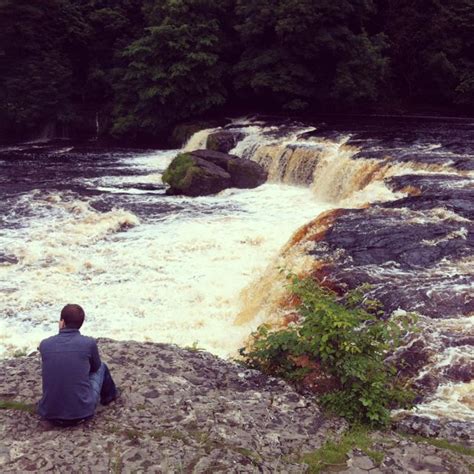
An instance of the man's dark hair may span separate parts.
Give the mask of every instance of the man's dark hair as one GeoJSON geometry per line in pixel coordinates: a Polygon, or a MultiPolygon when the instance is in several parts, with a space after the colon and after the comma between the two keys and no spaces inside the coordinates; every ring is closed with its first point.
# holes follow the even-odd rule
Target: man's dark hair
{"type": "Polygon", "coordinates": [[[61,310],[61,319],[64,320],[66,328],[74,329],[78,329],[82,326],[85,317],[85,313],[82,307],[76,304],[68,304],[61,310]]]}

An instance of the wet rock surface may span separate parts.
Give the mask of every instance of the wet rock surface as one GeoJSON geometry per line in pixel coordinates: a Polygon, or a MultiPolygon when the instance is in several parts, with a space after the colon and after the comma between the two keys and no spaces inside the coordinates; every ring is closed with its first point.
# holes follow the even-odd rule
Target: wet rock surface
{"type": "MultiPolygon", "coordinates": [[[[416,403],[422,405],[422,417],[415,408],[399,426],[423,434],[465,437],[473,434],[474,380],[473,340],[474,290],[474,191],[472,171],[474,167],[474,126],[471,120],[396,119],[382,118],[361,121],[346,119],[315,123],[315,129],[299,136],[303,139],[339,141],[343,154],[338,152],[341,173],[333,176],[335,186],[351,186],[352,197],[370,183],[378,191],[384,186],[394,193],[391,200],[384,194],[377,203],[376,193],[366,192],[367,203],[349,198],[342,193],[341,208],[332,212],[330,216],[315,220],[297,233],[292,245],[313,258],[312,274],[323,284],[341,294],[364,283],[372,285],[369,294],[382,302],[387,316],[396,311],[413,311],[420,315],[418,326],[420,333],[407,341],[405,348],[396,354],[399,375],[412,380],[418,392],[416,403]]],[[[315,168],[313,183],[321,184],[316,172],[327,168],[315,168]]]]}
{"type": "Polygon", "coordinates": [[[394,426],[399,430],[404,433],[424,436],[428,438],[438,438],[450,440],[456,440],[472,446],[474,443],[474,426],[471,422],[441,419],[435,419],[417,415],[409,415],[394,419],[394,426]]]}
{"type": "MultiPolygon", "coordinates": [[[[99,339],[100,350],[122,392],[121,398],[106,407],[100,406],[94,419],[75,427],[59,428],[39,419],[34,413],[17,409],[0,409],[0,469],[2,473],[25,472],[89,472],[206,473],[307,472],[308,466],[302,462],[302,455],[317,449],[330,439],[337,440],[346,427],[345,422],[324,416],[312,399],[303,397],[282,381],[222,360],[207,353],[188,350],[164,344],[121,342],[99,339]]],[[[381,455],[382,463],[375,462],[357,449],[347,454],[347,466],[339,466],[342,472],[451,472],[467,473],[468,458],[435,448],[427,443],[408,441],[393,433],[375,433],[373,446],[381,455]]],[[[0,374],[0,399],[33,404],[41,395],[39,357],[35,355],[2,361],[0,374]]]]}
{"type": "MultiPolygon", "coordinates": [[[[195,197],[215,194],[231,186],[231,176],[221,167],[199,157],[193,157],[190,160],[190,164],[186,171],[184,176],[177,179],[172,178],[169,182],[170,186],[166,192],[169,195],[183,195],[195,197]]],[[[173,168],[175,162],[171,162],[170,168],[173,168]]]]}
{"type": "Polygon", "coordinates": [[[249,160],[239,158],[233,155],[229,155],[225,153],[216,152],[211,150],[197,150],[190,153],[191,156],[196,157],[211,163],[221,168],[230,175],[231,183],[231,187],[244,188],[254,188],[264,183],[267,178],[267,174],[259,164],[249,160]]]}
{"type": "Polygon", "coordinates": [[[207,139],[206,148],[212,150],[227,153],[232,150],[235,146],[244,136],[245,134],[230,130],[220,130],[210,134],[207,139]]]}
{"type": "Polygon", "coordinates": [[[474,189],[472,176],[468,171],[474,163],[474,128],[468,121],[453,121],[450,129],[446,123],[428,120],[413,121],[412,127],[405,121],[381,119],[380,123],[366,121],[359,125],[355,121],[336,124],[322,124],[312,135],[324,137],[326,129],[351,134],[346,144],[356,146],[359,150],[351,159],[377,159],[385,163],[403,162],[408,165],[383,181],[392,191],[404,194],[402,198],[355,209],[346,209],[340,212],[332,225],[323,236],[309,233],[306,240],[314,242],[309,253],[318,263],[319,278],[331,286],[342,290],[367,282],[374,286],[373,294],[383,302],[388,313],[397,309],[413,311],[432,318],[452,318],[471,316],[474,312],[474,296],[472,289],[474,282],[474,189]]]}
{"type": "MultiPolygon", "coordinates": [[[[419,174],[406,174],[406,175],[391,177],[386,180],[387,185],[395,191],[407,191],[416,190],[417,196],[410,196],[391,202],[385,203],[383,207],[392,208],[406,208],[416,210],[428,210],[438,208],[442,208],[450,211],[464,219],[470,220],[474,219],[474,188],[472,180],[468,177],[445,174],[431,174],[427,175],[419,174]]],[[[459,221],[463,220],[458,218],[459,221]]]]}
{"type": "Polygon", "coordinates": [[[323,235],[315,229],[307,235],[308,252],[315,260],[314,274],[323,284],[342,292],[365,283],[373,285],[370,294],[381,301],[387,314],[400,310],[417,312],[421,316],[418,325],[421,336],[414,336],[415,342],[397,354],[400,375],[412,380],[418,395],[415,403],[434,402],[427,410],[430,416],[419,418],[412,424],[413,416],[409,414],[406,422],[420,433],[441,433],[460,436],[474,435],[474,426],[472,422],[472,386],[474,379],[472,342],[474,334],[470,319],[474,313],[474,225],[472,218],[474,211],[474,195],[471,181],[465,177],[435,174],[431,176],[421,175],[396,176],[387,180],[387,184],[396,191],[409,189],[413,194],[404,198],[359,209],[347,209],[339,211],[330,228],[323,235]],[[439,416],[462,420],[465,426],[462,430],[433,427],[433,416],[439,416]],[[451,411],[448,407],[454,403],[457,411],[451,411]]]}
{"type": "Polygon", "coordinates": [[[317,260],[327,261],[326,275],[343,288],[352,288],[366,282],[374,286],[373,294],[383,302],[386,311],[390,312],[400,308],[409,311],[416,311],[433,318],[449,318],[459,315],[469,316],[474,310],[474,296],[471,291],[473,279],[473,269],[471,265],[474,247],[474,224],[454,214],[450,215],[442,208],[436,207],[430,210],[410,210],[403,206],[396,208],[394,203],[390,203],[390,207],[378,206],[360,210],[348,210],[339,217],[323,238],[309,253],[317,260]]]}

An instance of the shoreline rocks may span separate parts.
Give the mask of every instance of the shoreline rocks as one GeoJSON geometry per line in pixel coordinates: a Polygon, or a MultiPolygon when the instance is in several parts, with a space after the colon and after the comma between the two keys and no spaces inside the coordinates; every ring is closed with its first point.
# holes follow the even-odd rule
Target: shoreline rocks
{"type": "MultiPolygon", "coordinates": [[[[172,345],[116,341],[99,339],[99,349],[122,393],[120,398],[107,407],[100,406],[93,420],[72,428],[56,428],[41,420],[35,414],[19,410],[0,410],[0,472],[41,472],[50,469],[65,472],[142,472],[297,472],[303,472],[305,468],[289,458],[296,452],[316,450],[330,437],[337,435],[346,426],[343,421],[326,417],[312,400],[299,394],[282,381],[218,358],[208,353],[182,349],[172,345]]],[[[32,356],[0,361],[0,400],[20,400],[27,404],[34,404],[41,396],[41,374],[38,354],[32,356]]]]}
{"type": "MultiPolygon", "coordinates": [[[[302,456],[321,448],[327,440],[337,441],[347,427],[345,421],[322,414],[313,398],[298,393],[283,381],[219,358],[207,353],[166,344],[144,343],[98,339],[99,349],[122,393],[120,398],[107,407],[100,406],[94,419],[75,427],[59,428],[39,419],[34,412],[34,404],[42,395],[39,354],[0,361],[0,400],[14,400],[21,402],[14,409],[0,409],[0,469],[1,473],[32,472],[82,472],[105,473],[114,472],[185,473],[270,473],[279,472],[298,473],[309,472],[302,456]]],[[[468,473],[472,457],[436,447],[427,440],[406,439],[395,432],[372,432],[373,447],[382,459],[378,464],[357,448],[347,452],[346,465],[340,465],[340,472],[396,473],[401,472],[447,472],[468,473]]]]}

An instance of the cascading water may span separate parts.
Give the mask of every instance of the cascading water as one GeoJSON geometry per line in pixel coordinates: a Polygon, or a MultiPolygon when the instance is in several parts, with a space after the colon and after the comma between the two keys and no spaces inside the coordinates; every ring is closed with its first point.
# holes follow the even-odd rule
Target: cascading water
{"type": "Polygon", "coordinates": [[[474,419],[473,377],[474,359],[472,348],[474,335],[472,283],[474,279],[472,260],[472,222],[467,216],[472,214],[472,160],[474,150],[458,152],[444,149],[443,144],[409,140],[385,148],[383,144],[353,139],[350,134],[339,136],[337,140],[292,133],[290,140],[274,136],[274,129],[259,129],[237,146],[233,153],[255,160],[267,168],[271,181],[308,185],[318,200],[340,208],[323,214],[299,230],[260,276],[241,293],[242,306],[236,320],[244,325],[254,320],[263,320],[277,327],[291,321],[292,306],[286,307],[288,301],[284,277],[278,270],[283,267],[302,275],[309,274],[316,276],[322,283],[352,285],[366,281],[375,285],[375,296],[380,296],[388,308],[402,307],[419,312],[426,335],[419,354],[408,348],[408,359],[417,357],[424,362],[414,368],[415,382],[426,395],[425,401],[417,406],[413,413],[420,416],[469,421],[474,419]],[[374,218],[381,223],[363,230],[363,222],[374,218]],[[427,189],[435,184],[447,187],[428,195],[427,189]],[[441,248],[447,254],[442,259],[432,252],[441,248]],[[416,242],[419,250],[406,260],[403,255],[409,255],[416,242]],[[379,247],[388,254],[387,258],[377,257],[379,247]],[[352,219],[352,223],[344,224],[345,215],[352,219]],[[350,211],[354,207],[363,208],[362,211],[350,211]],[[449,241],[453,251],[445,250],[449,241]],[[448,331],[446,321],[432,318],[448,318],[448,331]],[[424,187],[414,186],[418,182],[424,183],[424,187]],[[401,295],[393,300],[391,293],[401,295]],[[384,235],[392,233],[392,241],[384,235]],[[433,306],[432,298],[439,302],[433,306]],[[369,203],[379,203],[369,208],[369,203]],[[397,231],[402,234],[398,240],[397,231]]]}
{"type": "Polygon", "coordinates": [[[41,339],[55,332],[60,307],[69,302],[83,304],[88,317],[84,331],[88,334],[115,338],[171,342],[190,347],[193,343],[222,356],[234,354],[258,321],[252,321],[248,326],[232,324],[239,306],[239,293],[266,264],[297,228],[326,207],[315,200],[309,189],[270,184],[251,190],[227,190],[216,196],[198,198],[168,197],[161,182],[161,174],[178,151],[134,152],[115,150],[61,148],[35,145],[0,151],[1,210],[3,231],[0,235],[0,346],[3,356],[9,356],[19,350],[33,351],[41,339]]]}
{"type": "MultiPolygon", "coordinates": [[[[448,370],[448,364],[466,368],[473,364],[471,346],[452,335],[468,338],[474,327],[469,313],[468,283],[473,274],[465,244],[472,236],[465,194],[471,178],[471,152],[452,147],[452,136],[426,129],[420,131],[421,139],[401,138],[390,130],[383,133],[343,127],[335,133],[326,133],[327,129],[296,124],[268,124],[256,121],[235,121],[224,128],[244,136],[230,153],[262,164],[269,173],[269,183],[254,190],[227,190],[216,196],[195,199],[165,196],[160,175],[179,150],[141,152],[28,146],[0,150],[3,231],[0,235],[0,347],[5,357],[20,349],[32,350],[41,339],[55,330],[55,320],[63,304],[76,301],[85,307],[89,318],[84,331],[95,336],[168,342],[200,346],[222,356],[234,354],[251,331],[264,321],[285,324],[285,280],[277,269],[283,267],[301,274],[310,273],[348,284],[367,277],[390,305],[417,303],[427,328],[423,367],[415,375],[420,382],[436,373],[440,381],[417,409],[428,416],[448,416],[450,411],[459,419],[469,419],[473,402],[469,391],[473,381],[459,368],[460,375],[448,370]],[[408,261],[419,257],[405,248],[391,256],[390,238],[402,224],[408,227],[402,239],[410,238],[412,229],[421,229],[420,248],[425,260],[440,251],[440,258],[424,268],[424,260],[406,268],[396,259],[408,252],[408,261]],[[445,302],[429,303],[442,290],[451,305],[446,319],[434,319],[445,302]],[[441,196],[446,209],[433,208],[427,195],[441,196]],[[452,204],[444,196],[449,192],[461,193],[452,204]],[[399,290],[407,280],[411,294],[399,290]],[[433,249],[427,257],[423,253],[425,248],[433,249]],[[453,288],[463,296],[457,299],[453,288]]],[[[208,136],[220,129],[206,129],[192,136],[182,150],[205,148],[208,136]]]]}
{"type": "Polygon", "coordinates": [[[217,129],[213,128],[214,129],[205,129],[197,132],[192,135],[185,144],[183,148],[183,152],[196,150],[201,149],[205,149],[207,144],[207,139],[209,135],[217,129]]]}

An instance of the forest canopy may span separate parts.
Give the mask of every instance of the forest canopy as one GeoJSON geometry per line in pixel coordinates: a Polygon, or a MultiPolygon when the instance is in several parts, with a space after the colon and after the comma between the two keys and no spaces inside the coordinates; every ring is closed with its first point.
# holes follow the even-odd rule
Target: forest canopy
{"type": "Polygon", "coordinates": [[[398,112],[433,109],[469,112],[474,104],[474,1],[468,0],[309,0],[0,0],[0,135],[22,136],[49,123],[61,124],[78,134],[90,132],[100,120],[100,133],[118,137],[139,138],[156,136],[179,121],[221,111],[245,110],[280,113],[357,112],[375,111],[398,112]]]}

